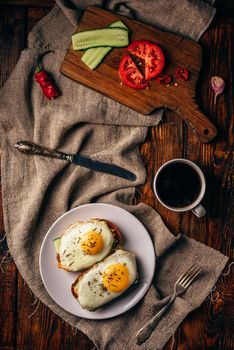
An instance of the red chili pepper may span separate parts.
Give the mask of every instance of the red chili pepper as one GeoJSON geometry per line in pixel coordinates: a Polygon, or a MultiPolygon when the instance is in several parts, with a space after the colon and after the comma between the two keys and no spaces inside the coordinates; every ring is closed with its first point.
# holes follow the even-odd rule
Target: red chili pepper
{"type": "Polygon", "coordinates": [[[184,68],[178,67],[176,71],[176,77],[183,80],[187,81],[189,77],[189,72],[188,70],[184,68]]]}
{"type": "Polygon", "coordinates": [[[35,79],[39,84],[45,96],[50,100],[51,100],[56,97],[60,94],[60,92],[56,85],[54,83],[51,77],[48,72],[43,69],[42,68],[40,64],[37,64],[37,69],[36,67],[37,72],[35,75],[35,79]]]}
{"type": "Polygon", "coordinates": [[[160,83],[169,84],[171,81],[172,80],[170,75],[166,74],[162,74],[156,77],[156,81],[160,83]]]}

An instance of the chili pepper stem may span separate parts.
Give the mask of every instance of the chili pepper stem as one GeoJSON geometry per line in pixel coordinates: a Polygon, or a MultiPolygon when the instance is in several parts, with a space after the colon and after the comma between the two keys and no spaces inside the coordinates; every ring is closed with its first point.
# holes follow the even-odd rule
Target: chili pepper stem
{"type": "Polygon", "coordinates": [[[36,73],[38,73],[42,71],[43,70],[42,66],[40,62],[38,62],[36,66],[36,73]]]}

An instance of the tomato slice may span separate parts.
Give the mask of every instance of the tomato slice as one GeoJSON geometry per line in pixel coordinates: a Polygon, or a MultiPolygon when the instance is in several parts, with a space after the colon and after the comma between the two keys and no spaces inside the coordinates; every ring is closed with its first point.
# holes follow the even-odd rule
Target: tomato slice
{"type": "Polygon", "coordinates": [[[161,73],[164,67],[165,63],[165,58],[162,49],[157,45],[146,40],[139,40],[131,43],[127,48],[128,51],[134,55],[144,60],[145,64],[145,80],[149,80],[155,77],[161,73]]]}
{"type": "Polygon", "coordinates": [[[120,62],[119,69],[119,74],[121,79],[124,84],[134,89],[145,89],[148,85],[148,83],[146,82],[144,77],[130,56],[131,55],[124,55],[120,62]]]}
{"type": "Polygon", "coordinates": [[[123,237],[121,232],[117,226],[113,223],[110,221],[105,219],[106,222],[108,226],[112,231],[114,234],[116,241],[117,239],[118,244],[121,244],[123,241],[123,237]]]}

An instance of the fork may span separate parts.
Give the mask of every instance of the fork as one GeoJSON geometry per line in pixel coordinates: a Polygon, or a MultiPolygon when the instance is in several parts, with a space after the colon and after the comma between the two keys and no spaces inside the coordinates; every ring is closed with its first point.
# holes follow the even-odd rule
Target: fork
{"type": "Polygon", "coordinates": [[[147,340],[150,335],[155,327],[158,321],[175,299],[178,296],[185,292],[194,280],[199,274],[202,270],[200,266],[194,265],[188,270],[175,282],[173,295],[171,297],[163,308],[149,321],[139,330],[136,336],[136,341],[138,345],[142,343],[146,340],[147,340]]]}

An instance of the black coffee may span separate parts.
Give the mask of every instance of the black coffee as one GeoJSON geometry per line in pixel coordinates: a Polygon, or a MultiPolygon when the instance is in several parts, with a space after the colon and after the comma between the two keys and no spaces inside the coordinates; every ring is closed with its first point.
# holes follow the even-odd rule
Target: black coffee
{"type": "Polygon", "coordinates": [[[162,202],[169,206],[178,208],[187,206],[193,203],[197,198],[200,193],[201,189],[201,181],[199,176],[197,172],[189,165],[185,163],[176,162],[169,164],[162,169],[159,174],[156,181],[156,188],[158,195],[162,202]]]}

